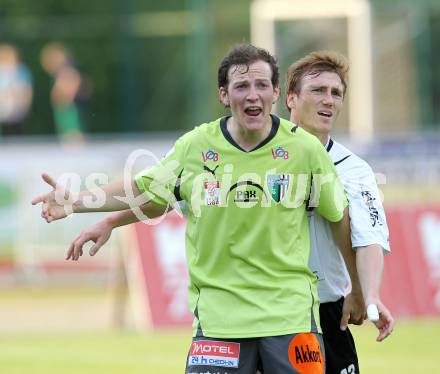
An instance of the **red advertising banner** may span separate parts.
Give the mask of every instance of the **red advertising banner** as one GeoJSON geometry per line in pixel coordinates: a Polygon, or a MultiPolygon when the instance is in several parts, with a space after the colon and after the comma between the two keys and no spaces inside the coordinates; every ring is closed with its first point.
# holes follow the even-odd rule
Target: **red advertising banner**
{"type": "Polygon", "coordinates": [[[193,320],[188,308],[188,278],[185,255],[185,220],[172,213],[167,216],[163,221],[156,225],[150,225],[143,223],[135,224],[135,230],[137,239],[138,255],[141,267],[140,281],[144,283],[146,295],[142,295],[149,307],[150,315],[150,324],[155,327],[188,326],[193,320]]]}
{"type": "MultiPolygon", "coordinates": [[[[440,314],[440,206],[435,207],[387,208],[387,218],[390,231],[391,253],[385,256],[385,269],[382,290],[382,298],[395,317],[427,316],[440,314]]],[[[184,243],[185,220],[171,213],[167,218],[157,225],[149,225],[141,223],[135,225],[136,239],[141,273],[140,280],[143,284],[145,303],[148,307],[150,315],[150,324],[154,327],[188,326],[193,318],[188,310],[187,295],[188,276],[186,266],[184,243]]]]}
{"type": "Polygon", "coordinates": [[[420,207],[395,207],[386,209],[390,233],[391,253],[385,257],[385,267],[382,291],[383,300],[396,317],[425,316],[440,314],[440,206],[432,207],[420,207]]]}

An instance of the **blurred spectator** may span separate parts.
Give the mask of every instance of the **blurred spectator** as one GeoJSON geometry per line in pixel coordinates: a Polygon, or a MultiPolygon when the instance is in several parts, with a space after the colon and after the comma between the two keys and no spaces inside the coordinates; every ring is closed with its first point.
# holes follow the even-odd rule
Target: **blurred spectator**
{"type": "Polygon", "coordinates": [[[82,105],[89,99],[89,91],[84,78],[75,64],[68,51],[62,44],[56,43],[50,43],[43,48],[41,52],[41,63],[43,67],[53,78],[53,84],[51,92],[51,101],[54,114],[54,118],[57,132],[61,139],[69,143],[82,143],[84,139],[83,131],[85,130],[81,111],[82,105]]]}
{"type": "Polygon", "coordinates": [[[20,62],[17,50],[14,46],[7,44],[0,44],[0,135],[17,135],[22,134],[25,120],[29,112],[31,105],[33,92],[32,89],[32,77],[28,68],[20,62]]]}

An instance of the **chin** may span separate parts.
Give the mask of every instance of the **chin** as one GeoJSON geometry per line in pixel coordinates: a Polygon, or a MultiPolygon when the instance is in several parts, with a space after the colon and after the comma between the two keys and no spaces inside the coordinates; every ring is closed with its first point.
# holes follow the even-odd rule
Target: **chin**
{"type": "Polygon", "coordinates": [[[332,129],[333,123],[332,121],[327,121],[323,122],[320,122],[319,127],[320,130],[329,131],[332,129]]]}

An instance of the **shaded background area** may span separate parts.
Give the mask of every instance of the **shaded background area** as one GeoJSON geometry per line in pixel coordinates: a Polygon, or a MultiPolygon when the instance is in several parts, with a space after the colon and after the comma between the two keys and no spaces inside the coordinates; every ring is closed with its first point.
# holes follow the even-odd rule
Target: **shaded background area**
{"type": "MultiPolygon", "coordinates": [[[[252,1],[176,0],[161,2],[149,0],[104,0],[71,2],[64,0],[18,1],[0,0],[0,41],[14,43],[33,74],[35,95],[31,113],[25,127],[25,134],[55,134],[49,100],[50,80],[39,64],[39,51],[47,42],[57,41],[65,44],[90,82],[94,93],[84,113],[88,134],[142,132],[186,129],[223,113],[216,96],[216,71],[218,62],[232,44],[249,40],[249,6],[252,1]]],[[[372,20],[375,126],[377,133],[431,131],[438,131],[440,118],[440,51],[435,46],[440,30],[440,2],[433,0],[413,2],[409,0],[389,1],[371,0],[372,20]]],[[[282,71],[297,57],[312,50],[334,48],[346,54],[346,21],[341,19],[291,21],[279,22],[276,27],[277,41],[285,47],[278,54],[282,71]]],[[[347,123],[341,119],[341,127],[347,123]]]]}
{"type": "Polygon", "coordinates": [[[216,66],[220,58],[234,42],[249,41],[249,2],[189,0],[185,1],[173,0],[164,2],[131,0],[64,1],[46,0],[35,2],[30,0],[14,1],[0,0],[0,41],[11,42],[19,48],[23,60],[34,74],[35,101],[24,134],[54,134],[54,129],[49,100],[50,81],[39,65],[39,52],[48,41],[62,42],[68,47],[93,86],[93,97],[86,110],[86,120],[88,133],[140,132],[188,129],[222,111],[216,100],[216,66]]]}

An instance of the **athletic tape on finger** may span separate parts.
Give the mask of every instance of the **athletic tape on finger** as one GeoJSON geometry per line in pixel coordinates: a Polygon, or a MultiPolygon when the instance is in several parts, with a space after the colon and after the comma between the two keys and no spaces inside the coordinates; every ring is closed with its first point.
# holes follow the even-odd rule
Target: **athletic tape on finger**
{"type": "Polygon", "coordinates": [[[369,304],[367,308],[367,316],[370,321],[375,322],[379,320],[379,312],[377,306],[374,304],[369,304]]]}

